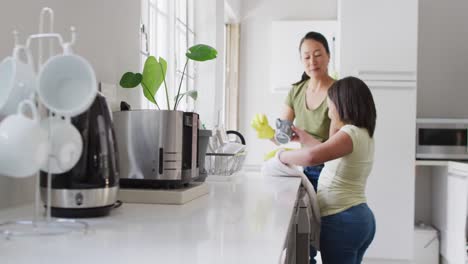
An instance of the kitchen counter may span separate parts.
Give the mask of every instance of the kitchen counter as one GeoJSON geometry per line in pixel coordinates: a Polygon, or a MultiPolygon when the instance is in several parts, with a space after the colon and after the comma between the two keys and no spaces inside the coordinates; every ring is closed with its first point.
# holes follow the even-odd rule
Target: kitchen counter
{"type": "MultiPolygon", "coordinates": [[[[90,225],[90,229],[86,235],[75,233],[60,236],[38,237],[16,237],[9,241],[0,238],[0,264],[39,263],[57,264],[88,263],[164,263],[199,264],[220,263],[278,263],[287,235],[300,183],[300,178],[272,177],[265,177],[256,172],[240,174],[230,182],[217,182],[209,183],[210,193],[184,205],[123,204],[120,208],[114,209],[108,217],[84,220],[90,225]]],[[[29,207],[7,209],[0,211],[0,222],[21,218],[31,219],[33,210],[29,207]]]]}

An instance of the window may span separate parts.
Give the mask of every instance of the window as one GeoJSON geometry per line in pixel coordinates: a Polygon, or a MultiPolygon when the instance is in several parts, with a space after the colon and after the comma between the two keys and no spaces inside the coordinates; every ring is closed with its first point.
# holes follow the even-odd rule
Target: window
{"type": "Polygon", "coordinates": [[[225,70],[225,80],[224,101],[223,110],[225,111],[224,116],[224,123],[227,128],[233,130],[238,130],[239,126],[239,57],[240,35],[240,24],[226,24],[225,31],[225,61],[226,65],[225,70]]]}
{"type": "MultiPolygon", "coordinates": [[[[142,54],[141,63],[142,68],[148,54],[158,57],[162,57],[167,61],[168,65],[166,76],[166,80],[169,96],[169,103],[172,108],[174,105],[174,98],[177,93],[184,69],[186,66],[184,80],[181,84],[181,93],[194,89],[194,75],[195,77],[194,65],[191,61],[186,65],[186,58],[185,54],[188,48],[194,44],[195,35],[194,26],[194,0],[145,0],[142,7],[142,25],[141,44],[142,54]]],[[[167,109],[167,101],[163,83],[156,95],[156,100],[162,109],[167,109]]],[[[179,104],[178,109],[190,111],[194,109],[194,103],[185,97],[179,104]]],[[[142,106],[153,109],[157,107],[149,102],[143,97],[142,106]]]]}

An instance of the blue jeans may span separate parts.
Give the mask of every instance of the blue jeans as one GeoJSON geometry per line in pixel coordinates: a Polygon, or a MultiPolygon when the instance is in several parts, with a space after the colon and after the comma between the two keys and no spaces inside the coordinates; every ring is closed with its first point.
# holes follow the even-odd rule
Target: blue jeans
{"type": "Polygon", "coordinates": [[[320,165],[304,167],[304,173],[307,177],[313,186],[315,190],[316,191],[317,191],[318,181],[320,174],[324,166],[325,165],[321,164],[320,165]]]}
{"type": "MultiPolygon", "coordinates": [[[[320,165],[304,167],[304,173],[307,177],[313,186],[315,190],[316,191],[317,191],[318,181],[321,171],[325,165],[321,164],[320,165]]],[[[315,258],[317,254],[317,253],[316,249],[311,246],[310,247],[310,264],[316,264],[316,262],[315,258]]]]}
{"type": "Polygon", "coordinates": [[[321,218],[321,225],[320,244],[322,261],[326,264],[357,264],[361,263],[365,252],[371,243],[374,237],[376,229],[375,219],[371,210],[366,203],[362,203],[337,214],[326,216],[321,218]]]}

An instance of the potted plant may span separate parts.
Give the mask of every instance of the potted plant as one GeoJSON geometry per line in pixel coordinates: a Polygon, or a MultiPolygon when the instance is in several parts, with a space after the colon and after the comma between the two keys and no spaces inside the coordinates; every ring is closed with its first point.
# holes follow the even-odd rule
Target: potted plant
{"type": "MultiPolygon", "coordinates": [[[[217,50],[207,45],[199,44],[189,48],[186,54],[186,60],[173,105],[170,104],[168,88],[166,82],[167,61],[163,58],[150,56],[146,59],[142,73],[127,72],[121,77],[120,84],[122,88],[134,88],[140,85],[144,95],[150,102],[156,105],[157,110],[135,110],[115,112],[113,116],[117,142],[120,154],[121,180],[121,187],[128,187],[139,182],[149,180],[153,183],[158,182],[181,183],[185,184],[201,176],[194,166],[197,162],[199,171],[204,172],[204,156],[207,146],[198,145],[198,163],[195,158],[192,154],[194,150],[193,136],[197,133],[200,138],[208,133],[198,133],[198,114],[182,112],[177,110],[180,102],[186,95],[196,101],[198,94],[196,90],[192,90],[181,93],[182,83],[189,60],[200,61],[214,60],[217,56],[217,50]],[[164,85],[167,109],[161,109],[156,99],[156,94],[163,83],[164,85]],[[181,163],[177,161],[182,158],[181,163]]],[[[196,140],[202,143],[208,140],[196,140]]]]}
{"type": "MultiPolygon", "coordinates": [[[[155,98],[155,97],[161,85],[164,83],[166,97],[166,101],[168,108],[167,110],[171,110],[169,99],[169,95],[167,85],[165,80],[167,67],[167,63],[165,59],[159,56],[159,61],[153,56],[149,56],[145,62],[144,68],[142,73],[127,72],[121,77],[120,84],[121,88],[134,88],[141,85],[145,97],[156,106],[159,110],[160,108],[155,98]]],[[[198,61],[206,61],[215,59],[217,56],[217,50],[205,44],[199,44],[189,48],[186,54],[186,60],[176,95],[174,98],[174,106],[172,110],[177,110],[178,104],[184,96],[188,96],[195,100],[197,99],[198,94],[196,90],[191,90],[181,94],[180,92],[187,65],[189,60],[198,61]]]]}

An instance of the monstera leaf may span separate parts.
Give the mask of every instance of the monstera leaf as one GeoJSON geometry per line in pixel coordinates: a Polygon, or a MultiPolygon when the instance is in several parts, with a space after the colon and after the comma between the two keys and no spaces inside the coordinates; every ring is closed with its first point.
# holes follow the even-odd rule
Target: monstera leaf
{"type": "Polygon", "coordinates": [[[156,94],[164,80],[167,67],[167,63],[160,63],[154,56],[150,56],[146,59],[145,63],[142,76],[142,82],[141,82],[143,89],[145,97],[152,102],[156,104],[155,97],[156,94]]]}
{"type": "Polygon", "coordinates": [[[165,85],[165,87],[166,99],[168,108],[170,107],[169,98],[169,96],[167,86],[165,82],[165,79],[167,67],[167,62],[164,58],[160,57],[159,58],[159,62],[161,73],[163,77],[163,81],[165,85]]]}
{"type": "Polygon", "coordinates": [[[217,56],[217,50],[213,48],[210,46],[203,44],[199,44],[189,48],[188,52],[186,53],[186,57],[192,60],[197,61],[205,61],[215,59],[217,56]]]}
{"type": "Polygon", "coordinates": [[[124,88],[134,88],[140,84],[142,80],[142,74],[138,73],[126,72],[122,77],[120,81],[120,86],[124,88]]]}

